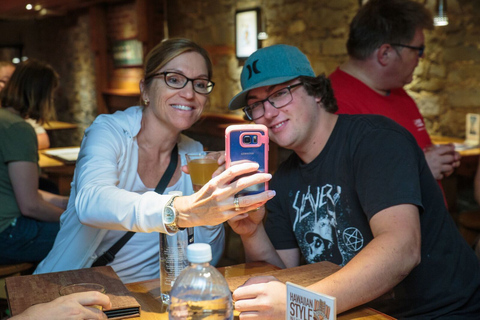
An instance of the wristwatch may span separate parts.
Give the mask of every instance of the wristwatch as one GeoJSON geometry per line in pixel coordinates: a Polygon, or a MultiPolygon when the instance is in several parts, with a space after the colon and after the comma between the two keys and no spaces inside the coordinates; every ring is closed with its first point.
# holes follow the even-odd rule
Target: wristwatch
{"type": "Polygon", "coordinates": [[[177,213],[173,205],[173,201],[178,196],[173,196],[167,203],[164,208],[163,213],[163,222],[165,226],[169,232],[174,233],[178,232],[179,228],[177,224],[177,222],[178,218],[177,213]]]}

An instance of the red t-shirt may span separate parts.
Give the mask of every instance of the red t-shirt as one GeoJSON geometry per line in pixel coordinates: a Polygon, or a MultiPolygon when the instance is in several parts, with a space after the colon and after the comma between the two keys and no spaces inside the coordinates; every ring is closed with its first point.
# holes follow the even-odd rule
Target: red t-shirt
{"type": "MultiPolygon", "coordinates": [[[[412,98],[402,88],[391,90],[389,96],[381,95],[356,78],[348,74],[337,68],[329,77],[338,106],[337,114],[376,114],[385,116],[395,121],[409,131],[414,137],[422,150],[432,145],[432,142],[426,129],[423,117],[420,113],[416,104],[412,98]]],[[[437,180],[443,194],[444,191],[440,180],[437,180]]],[[[448,209],[448,205],[444,194],[445,205],[448,209]]]]}
{"type": "Polygon", "coordinates": [[[415,138],[420,148],[424,149],[432,144],[431,140],[425,127],[424,119],[420,113],[417,106],[412,98],[401,88],[392,90],[388,96],[381,95],[356,78],[344,72],[338,68],[329,76],[338,105],[338,114],[376,114],[385,116],[393,120],[408,130],[415,138]]]}

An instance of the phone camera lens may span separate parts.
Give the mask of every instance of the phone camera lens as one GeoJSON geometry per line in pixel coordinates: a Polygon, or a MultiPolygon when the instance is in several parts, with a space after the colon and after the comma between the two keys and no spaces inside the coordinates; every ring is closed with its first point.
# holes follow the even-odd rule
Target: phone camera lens
{"type": "Polygon", "coordinates": [[[243,138],[243,142],[246,144],[250,144],[251,142],[251,137],[247,135],[248,136],[244,136],[243,138]]]}

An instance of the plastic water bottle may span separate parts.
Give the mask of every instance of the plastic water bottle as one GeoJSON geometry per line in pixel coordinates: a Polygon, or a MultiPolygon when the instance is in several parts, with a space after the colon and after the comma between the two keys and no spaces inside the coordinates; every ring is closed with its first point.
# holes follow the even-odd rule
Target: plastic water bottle
{"type": "MultiPolygon", "coordinates": [[[[175,235],[168,235],[160,232],[159,250],[160,260],[160,286],[162,302],[167,306],[170,302],[170,292],[174,282],[178,276],[188,265],[188,261],[186,252],[188,245],[194,243],[194,227],[183,230],[179,230],[175,235]]],[[[172,191],[167,194],[180,196],[182,195],[182,191],[172,191]]]]}
{"type": "Polygon", "coordinates": [[[179,276],[175,282],[171,292],[171,303],[168,308],[170,320],[197,320],[201,319],[216,320],[233,320],[233,307],[231,294],[227,283],[225,279],[219,271],[209,263],[212,258],[211,248],[209,244],[201,243],[195,243],[187,247],[187,256],[190,264],[179,276]]]}

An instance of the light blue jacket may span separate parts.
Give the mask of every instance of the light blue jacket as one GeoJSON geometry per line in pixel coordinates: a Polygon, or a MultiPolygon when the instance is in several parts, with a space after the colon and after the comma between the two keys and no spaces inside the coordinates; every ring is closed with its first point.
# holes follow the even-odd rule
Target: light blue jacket
{"type": "MultiPolygon", "coordinates": [[[[158,232],[167,233],[162,220],[163,207],[171,197],[151,191],[140,194],[131,191],[137,172],[138,150],[134,142],[141,127],[142,107],[131,107],[124,111],[109,115],[100,115],[85,132],[71,185],[71,192],[67,208],[60,218],[61,227],[53,247],[48,255],[38,266],[34,273],[55,272],[89,267],[97,258],[96,251],[109,229],[142,232],[158,232]]],[[[222,224],[215,226],[195,227],[195,242],[211,243],[213,256],[212,264],[217,263],[223,253],[224,243],[224,229],[222,224]]],[[[185,153],[202,151],[203,147],[200,143],[182,135],[178,144],[182,165],[186,165],[185,153]]],[[[181,179],[185,179],[183,194],[188,195],[193,193],[190,176],[182,172],[181,179]]]]}

